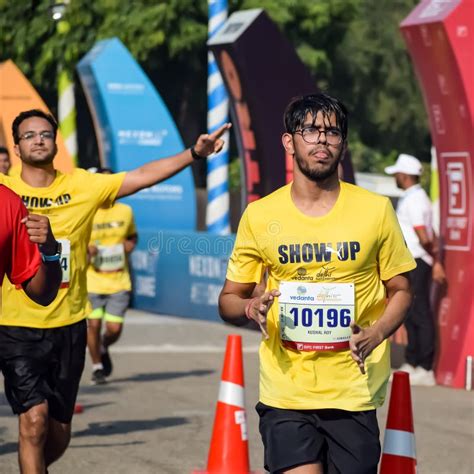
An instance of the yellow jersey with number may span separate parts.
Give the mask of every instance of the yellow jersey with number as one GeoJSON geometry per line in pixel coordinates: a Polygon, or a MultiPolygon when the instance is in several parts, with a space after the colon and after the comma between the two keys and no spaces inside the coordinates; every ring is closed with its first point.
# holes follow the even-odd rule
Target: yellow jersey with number
{"type": "Polygon", "coordinates": [[[90,244],[97,248],[97,255],[92,258],[87,273],[88,292],[98,294],[111,294],[132,289],[127,256],[124,250],[124,241],[136,235],[136,230],[131,206],[116,202],[111,208],[100,208],[94,217],[90,244]]]}
{"type": "MultiPolygon", "coordinates": [[[[279,289],[280,282],[324,283],[347,283],[354,287],[354,317],[357,325],[368,327],[380,318],[386,306],[386,293],[383,281],[413,269],[416,265],[406,246],[392,206],[388,199],[341,181],[340,195],[330,212],[321,217],[308,217],[295,206],[291,196],[291,184],[286,185],[270,195],[249,205],[242,217],[237,234],[234,249],[229,261],[227,279],[239,283],[260,282],[266,270],[268,275],[266,290],[279,289]]],[[[326,409],[330,408],[354,411],[370,410],[379,407],[384,401],[390,368],[389,342],[384,340],[365,361],[366,375],[361,374],[348,349],[336,351],[307,351],[288,348],[281,341],[278,297],[267,314],[268,340],[263,339],[260,346],[260,401],[270,406],[291,409],[326,409]]]]}
{"type": "Polygon", "coordinates": [[[0,324],[4,325],[40,328],[51,328],[69,325],[84,319],[89,311],[88,307],[86,273],[87,267],[87,247],[91,234],[93,218],[98,208],[105,204],[111,204],[115,199],[125,177],[125,172],[111,175],[101,174],[93,174],[81,169],[76,169],[68,175],[57,171],[55,181],[49,187],[31,187],[22,180],[20,176],[0,176],[0,182],[10,188],[21,197],[28,210],[33,213],[45,215],[49,218],[54,235],[62,244],[61,266],[63,273],[62,283],[57,296],[51,304],[45,307],[37,304],[27,297],[22,289],[14,286],[5,278],[2,285],[2,313],[0,317],[0,324]]]}

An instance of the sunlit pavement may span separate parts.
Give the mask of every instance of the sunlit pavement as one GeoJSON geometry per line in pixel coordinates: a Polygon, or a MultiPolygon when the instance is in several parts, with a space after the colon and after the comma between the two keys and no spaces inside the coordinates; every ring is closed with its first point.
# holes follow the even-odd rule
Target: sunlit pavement
{"type": "MultiPolygon", "coordinates": [[[[256,415],[253,408],[258,398],[258,359],[257,348],[260,337],[258,332],[233,327],[218,323],[151,315],[133,310],[128,313],[123,337],[112,352],[114,371],[107,385],[90,386],[90,364],[86,366],[78,400],[85,410],[73,419],[73,439],[65,456],[50,468],[50,474],[68,473],[109,474],[173,474],[190,473],[193,468],[205,468],[227,334],[241,334],[243,338],[247,412],[251,468],[263,470],[263,456],[256,415]]],[[[428,388],[412,387],[418,469],[419,473],[474,473],[474,393],[440,387],[428,388]]],[[[0,473],[5,474],[18,473],[16,452],[17,420],[11,413],[2,392],[0,392],[0,473]]],[[[379,412],[380,427],[383,435],[387,404],[379,412]]]]}

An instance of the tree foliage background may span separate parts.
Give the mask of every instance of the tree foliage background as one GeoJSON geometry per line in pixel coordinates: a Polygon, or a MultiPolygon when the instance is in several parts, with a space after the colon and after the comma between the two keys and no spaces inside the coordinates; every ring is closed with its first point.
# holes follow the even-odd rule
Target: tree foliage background
{"type": "MultiPolygon", "coordinates": [[[[229,14],[236,10],[263,7],[288,37],[315,78],[315,86],[341,98],[350,111],[350,145],[356,170],[379,172],[401,152],[409,152],[428,162],[430,141],[426,115],[412,66],[399,31],[399,24],[417,4],[417,0],[229,0],[229,14]]],[[[207,66],[207,1],[201,0],[69,0],[65,15],[68,25],[58,26],[51,18],[51,8],[56,0],[0,0],[0,61],[11,58],[38,90],[52,110],[56,111],[58,66],[73,72],[76,64],[98,40],[115,36],[123,42],[146,71],[164,99],[176,121],[186,144],[191,144],[199,133],[206,129],[207,100],[206,96],[207,66]]],[[[82,163],[87,164],[95,150],[88,133],[82,132],[79,148],[82,163]]],[[[91,126],[84,100],[78,90],[79,128],[86,131],[91,126]]]]}

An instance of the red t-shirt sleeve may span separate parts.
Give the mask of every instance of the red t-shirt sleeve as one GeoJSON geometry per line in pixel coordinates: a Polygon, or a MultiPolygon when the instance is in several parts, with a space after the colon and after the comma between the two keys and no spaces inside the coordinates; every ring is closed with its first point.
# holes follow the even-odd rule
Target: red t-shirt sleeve
{"type": "Polygon", "coordinates": [[[41,257],[39,251],[38,246],[30,241],[28,235],[26,227],[20,220],[29,213],[19,198],[13,192],[9,192],[1,196],[6,198],[3,205],[6,206],[6,215],[5,230],[10,230],[10,238],[6,240],[9,244],[1,252],[5,258],[5,272],[11,282],[15,285],[21,284],[35,275],[41,263],[41,257]]]}

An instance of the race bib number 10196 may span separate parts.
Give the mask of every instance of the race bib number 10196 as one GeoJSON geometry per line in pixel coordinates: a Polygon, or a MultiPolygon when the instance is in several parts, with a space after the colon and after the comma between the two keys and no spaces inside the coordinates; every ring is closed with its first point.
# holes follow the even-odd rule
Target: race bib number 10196
{"type": "Polygon", "coordinates": [[[282,344],[286,347],[302,351],[334,351],[348,349],[351,335],[350,323],[354,320],[354,283],[315,283],[281,282],[279,290],[281,294],[278,300],[279,307],[280,333],[282,344]]]}

